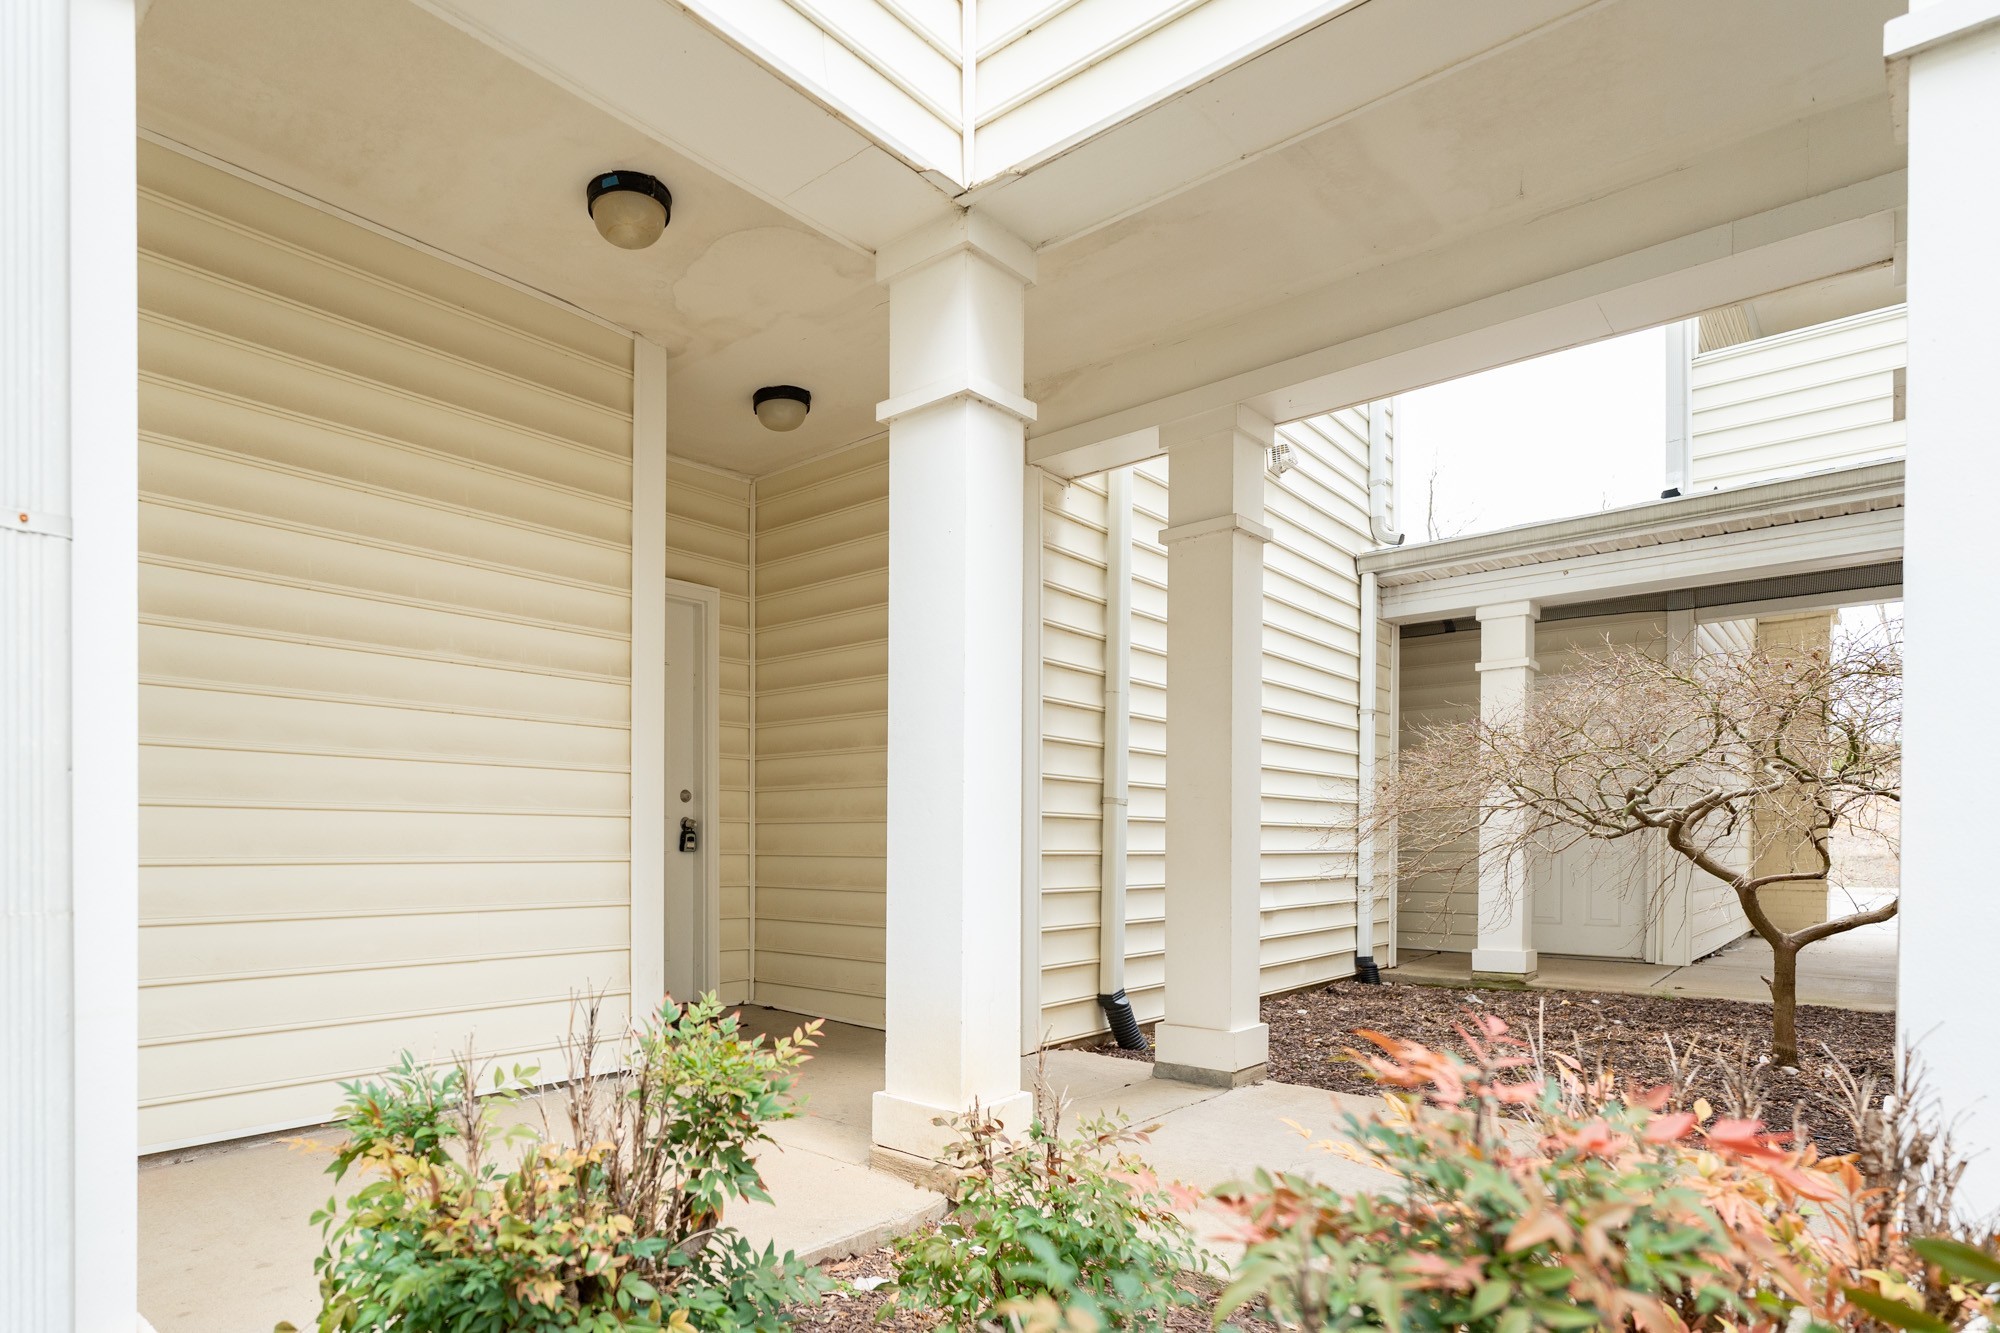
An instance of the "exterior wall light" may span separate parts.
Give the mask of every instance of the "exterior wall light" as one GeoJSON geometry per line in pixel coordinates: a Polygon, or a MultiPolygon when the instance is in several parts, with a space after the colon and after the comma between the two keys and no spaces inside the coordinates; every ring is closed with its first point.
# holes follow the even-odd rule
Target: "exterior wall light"
{"type": "Polygon", "coordinates": [[[775,385],[758,389],[753,396],[753,411],[762,425],[775,432],[790,432],[803,423],[810,409],[811,395],[807,390],[791,385],[775,385]]]}
{"type": "Polygon", "coordinates": [[[644,249],[654,243],[667,227],[671,217],[672,197],[666,186],[654,176],[636,171],[619,170],[600,174],[592,179],[587,186],[587,208],[599,233],[612,244],[630,250],[644,249]]]}

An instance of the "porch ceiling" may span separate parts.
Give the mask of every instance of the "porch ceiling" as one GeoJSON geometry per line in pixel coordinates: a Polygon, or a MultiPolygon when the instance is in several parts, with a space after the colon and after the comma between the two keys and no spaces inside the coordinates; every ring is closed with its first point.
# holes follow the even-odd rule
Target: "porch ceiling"
{"type": "Polygon", "coordinates": [[[744,473],[764,472],[874,433],[874,404],[886,394],[887,296],[875,285],[871,257],[823,235],[709,168],[405,0],[273,5],[266,0],[155,0],[141,30],[138,65],[140,126],[561,299],[664,345],[671,357],[670,449],[677,455],[744,473]],[[587,220],[583,187],[592,174],[617,166],[648,170],[668,182],[675,196],[672,224],[658,244],[635,254],[606,245],[587,220]],[[755,388],[792,382],[815,389],[814,411],[799,430],[779,436],[760,427],[750,411],[755,388]]]}
{"type": "MultiPolygon", "coordinates": [[[[1114,435],[1153,424],[1151,404],[1794,204],[1865,186],[1867,210],[1899,207],[1904,153],[1894,139],[1880,30],[1899,0],[1543,0],[1498,8],[1482,0],[1373,0],[964,197],[1044,246],[1027,313],[1028,389],[1042,410],[1033,435],[1114,435]]],[[[664,0],[588,0],[557,22],[536,0],[344,0],[340,5],[276,6],[257,0],[156,0],[140,36],[141,125],[544,291],[664,344],[673,360],[669,443],[675,454],[754,475],[877,433],[873,406],[886,395],[887,307],[872,279],[871,247],[951,206],[947,183],[920,174],[664,0]],[[609,165],[652,169],[675,188],[676,218],[663,242],[635,255],[603,245],[582,216],[581,182],[609,165]],[[752,390],[781,381],[814,389],[814,413],[795,435],[765,433],[747,411],[752,390]]],[[[1803,283],[1887,260],[1887,224],[1829,246],[1768,286],[1803,283]]],[[[1756,294],[1743,289],[1652,313],[1650,320],[1756,294]]],[[[1616,332],[1610,311],[1566,340],[1616,332]]]]}

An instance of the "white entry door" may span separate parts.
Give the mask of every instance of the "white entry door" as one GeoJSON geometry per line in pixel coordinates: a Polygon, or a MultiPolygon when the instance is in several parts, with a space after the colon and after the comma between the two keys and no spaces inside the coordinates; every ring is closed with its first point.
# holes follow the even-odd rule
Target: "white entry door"
{"type": "Polygon", "coordinates": [[[670,584],[666,606],[665,868],[664,875],[665,978],[669,994],[684,1001],[718,985],[719,877],[715,787],[718,779],[716,597],[713,589],[670,584]]]}
{"type": "Polygon", "coordinates": [[[1586,843],[1535,859],[1533,945],[1541,953],[1632,959],[1644,957],[1647,904],[1655,889],[1646,872],[1649,860],[1643,840],[1635,837],[1608,843],[1586,843]]]}

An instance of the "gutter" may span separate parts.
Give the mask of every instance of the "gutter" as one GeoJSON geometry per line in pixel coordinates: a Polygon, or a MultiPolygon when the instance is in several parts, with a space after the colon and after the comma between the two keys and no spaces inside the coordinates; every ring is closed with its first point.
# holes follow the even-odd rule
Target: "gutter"
{"type": "Polygon", "coordinates": [[[1543,563],[1588,551],[1598,543],[1624,540],[1650,545],[1702,535],[1721,525],[1727,530],[1899,507],[1903,504],[1904,461],[1895,459],[1621,507],[1587,515],[1521,525],[1492,532],[1363,553],[1359,565],[1395,585],[1449,576],[1463,567],[1485,571],[1543,563]]]}

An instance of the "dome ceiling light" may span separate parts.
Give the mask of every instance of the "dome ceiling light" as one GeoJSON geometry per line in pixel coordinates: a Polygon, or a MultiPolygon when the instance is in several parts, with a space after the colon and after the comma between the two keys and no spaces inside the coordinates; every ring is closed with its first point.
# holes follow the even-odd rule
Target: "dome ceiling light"
{"type": "Polygon", "coordinates": [[[671,219],[672,197],[666,186],[654,176],[636,171],[618,170],[599,174],[587,186],[587,208],[599,233],[612,244],[628,250],[644,249],[658,240],[671,219]]]}
{"type": "Polygon", "coordinates": [[[775,432],[788,432],[796,429],[805,419],[810,409],[811,393],[805,389],[789,385],[775,385],[758,389],[753,396],[753,411],[762,425],[775,432]]]}

